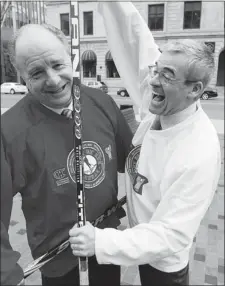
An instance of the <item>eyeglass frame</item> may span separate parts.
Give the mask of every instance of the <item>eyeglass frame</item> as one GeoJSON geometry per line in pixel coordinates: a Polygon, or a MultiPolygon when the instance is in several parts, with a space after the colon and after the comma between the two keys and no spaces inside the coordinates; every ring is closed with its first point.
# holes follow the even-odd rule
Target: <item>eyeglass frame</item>
{"type": "MultiPolygon", "coordinates": [[[[163,71],[159,72],[156,73],[159,75],[159,80],[161,84],[160,75],[163,74],[163,76],[162,76],[164,79],[164,83],[169,84],[187,83],[195,83],[200,80],[191,81],[189,80],[182,81],[184,80],[180,80],[169,78],[164,76],[164,74],[167,74],[163,71]]],[[[158,66],[156,65],[150,65],[148,66],[149,70],[149,72],[153,72],[150,69],[152,69],[158,66]]],[[[156,75],[157,74],[151,75],[150,73],[151,79],[155,77],[156,75]]]]}

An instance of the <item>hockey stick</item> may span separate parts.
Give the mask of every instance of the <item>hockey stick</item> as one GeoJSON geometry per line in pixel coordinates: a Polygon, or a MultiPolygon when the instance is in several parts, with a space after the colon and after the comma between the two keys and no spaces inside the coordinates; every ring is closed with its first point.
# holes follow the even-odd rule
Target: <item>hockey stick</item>
{"type": "MultiPolygon", "coordinates": [[[[74,167],[76,180],[77,192],[77,221],[79,227],[84,226],[86,221],[85,200],[85,195],[83,179],[83,166],[82,143],[82,131],[81,108],[80,85],[80,52],[79,29],[79,6],[78,2],[70,2],[70,9],[71,31],[71,53],[73,69],[73,83],[72,88],[73,110],[73,119],[74,123],[73,127],[74,147],[74,156],[75,154],[74,167]]],[[[88,266],[88,257],[78,257],[79,265],[79,273],[80,285],[89,285],[88,266]]]]}
{"type": "MultiPolygon", "coordinates": [[[[32,274],[43,266],[50,261],[69,246],[69,239],[66,239],[68,240],[62,242],[49,251],[45,254],[38,258],[28,265],[24,271],[24,278],[26,278],[32,274]]],[[[92,226],[97,226],[102,222],[108,217],[114,213],[123,206],[126,202],[126,196],[123,196],[117,203],[117,204],[107,209],[105,212],[92,222],[92,226]]]]}

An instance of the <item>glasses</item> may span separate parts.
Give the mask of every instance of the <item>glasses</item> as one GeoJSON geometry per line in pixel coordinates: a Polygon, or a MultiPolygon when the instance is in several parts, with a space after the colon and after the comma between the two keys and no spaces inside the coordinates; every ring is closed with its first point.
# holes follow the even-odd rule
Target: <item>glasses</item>
{"type": "Polygon", "coordinates": [[[149,66],[149,75],[151,79],[158,75],[159,80],[161,84],[172,84],[174,85],[180,83],[193,83],[197,82],[197,80],[193,81],[185,80],[181,80],[174,78],[174,76],[168,72],[162,70],[161,72],[158,72],[157,67],[156,65],[151,65],[153,66],[149,66]]]}

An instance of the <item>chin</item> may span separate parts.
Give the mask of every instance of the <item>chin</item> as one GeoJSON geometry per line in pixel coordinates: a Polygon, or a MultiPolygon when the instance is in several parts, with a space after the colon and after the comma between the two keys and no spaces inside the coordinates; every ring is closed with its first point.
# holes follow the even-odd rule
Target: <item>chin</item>
{"type": "Polygon", "coordinates": [[[159,115],[163,115],[163,111],[165,111],[161,109],[157,109],[150,106],[149,109],[149,110],[152,114],[159,115]]]}
{"type": "Polygon", "coordinates": [[[71,97],[67,98],[59,102],[55,102],[55,104],[54,102],[55,106],[58,106],[58,108],[62,108],[66,107],[70,104],[71,100],[71,97]]]}
{"type": "Polygon", "coordinates": [[[151,101],[150,103],[149,108],[149,110],[152,114],[159,115],[165,115],[167,108],[167,102],[165,99],[162,105],[158,106],[153,103],[153,105],[151,101]]]}
{"type": "Polygon", "coordinates": [[[70,104],[71,98],[66,98],[62,100],[52,101],[51,101],[44,103],[45,105],[51,107],[49,108],[54,108],[58,109],[67,107],[70,104]]]}

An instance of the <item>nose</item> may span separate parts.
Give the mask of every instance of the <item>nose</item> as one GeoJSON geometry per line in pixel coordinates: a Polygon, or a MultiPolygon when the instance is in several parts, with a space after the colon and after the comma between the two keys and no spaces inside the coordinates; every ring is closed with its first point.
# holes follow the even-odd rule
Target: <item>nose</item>
{"type": "Polygon", "coordinates": [[[47,72],[47,76],[46,83],[47,86],[57,86],[60,81],[60,76],[56,73],[58,72],[51,69],[50,68],[47,72]]]}
{"type": "Polygon", "coordinates": [[[149,83],[151,86],[159,87],[161,85],[159,79],[159,75],[157,74],[155,75],[154,75],[150,78],[149,83]]]}

